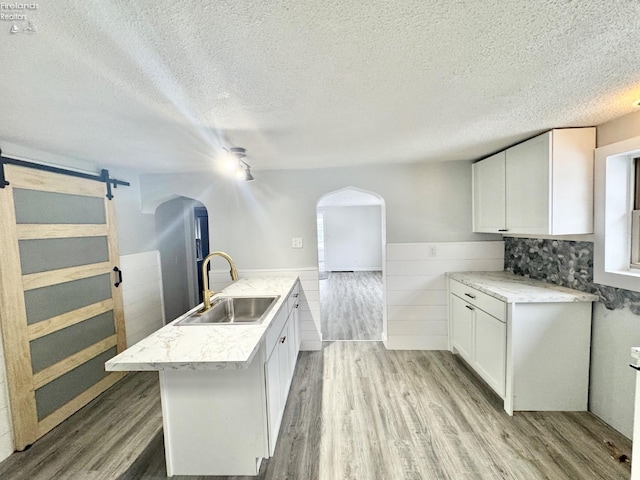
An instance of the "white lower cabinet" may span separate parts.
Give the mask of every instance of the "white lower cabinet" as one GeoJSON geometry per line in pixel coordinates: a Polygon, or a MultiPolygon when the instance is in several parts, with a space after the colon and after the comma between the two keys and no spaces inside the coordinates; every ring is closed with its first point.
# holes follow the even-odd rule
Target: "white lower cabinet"
{"type": "Polygon", "coordinates": [[[466,361],[487,383],[499,395],[503,397],[505,393],[506,347],[506,323],[490,315],[475,304],[470,302],[478,299],[480,294],[476,292],[469,294],[463,299],[454,293],[450,293],[451,324],[451,343],[454,351],[462,356],[466,361]]]}
{"type": "Polygon", "coordinates": [[[506,353],[506,323],[501,321],[479,309],[475,309],[475,341],[474,345],[476,370],[487,383],[503,398],[505,393],[506,353]]]}
{"type": "Polygon", "coordinates": [[[281,399],[282,395],[282,385],[280,367],[281,348],[276,346],[265,364],[266,393],[267,401],[267,419],[268,423],[269,451],[270,457],[274,452],[284,407],[281,399]]]}
{"type": "Polygon", "coordinates": [[[273,319],[252,362],[246,367],[214,370],[160,370],[160,377],[166,462],[168,475],[209,475],[254,476],[258,474],[262,458],[273,456],[297,359],[297,297],[292,296],[298,292],[299,283],[294,288],[273,319]]]}
{"type": "Polygon", "coordinates": [[[269,455],[273,456],[294,372],[299,350],[297,337],[298,331],[297,323],[298,285],[296,285],[287,303],[287,309],[279,313],[287,318],[282,325],[282,320],[274,325],[275,329],[281,327],[279,334],[275,338],[275,343],[267,343],[267,361],[265,365],[265,375],[267,406],[267,412],[269,447],[269,455]]]}
{"type": "MultiPolygon", "coordinates": [[[[597,297],[584,293],[585,299],[558,300],[550,286],[542,287],[540,296],[517,302],[504,301],[450,278],[449,289],[450,350],[460,356],[504,401],[504,410],[511,414],[515,411],[586,411],[588,398],[591,320],[591,302],[597,297]]],[[[501,288],[516,293],[520,285],[501,282],[501,288]]],[[[560,292],[566,296],[568,288],[560,292]]],[[[452,274],[460,277],[466,274],[452,274]]]]}
{"type": "Polygon", "coordinates": [[[474,308],[465,301],[455,295],[451,295],[451,302],[452,336],[452,345],[462,357],[470,363],[474,362],[474,308]]]}

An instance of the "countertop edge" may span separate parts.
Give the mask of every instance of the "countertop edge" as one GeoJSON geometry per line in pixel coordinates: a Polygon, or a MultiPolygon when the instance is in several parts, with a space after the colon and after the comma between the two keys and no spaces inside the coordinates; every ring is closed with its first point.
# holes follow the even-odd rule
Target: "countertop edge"
{"type": "MultiPolygon", "coordinates": [[[[244,360],[196,361],[164,361],[160,360],[156,362],[150,361],[116,360],[118,356],[125,352],[130,348],[135,348],[135,344],[106,362],[104,370],[117,372],[130,371],[165,371],[188,370],[217,370],[246,369],[252,363],[260,349],[272,323],[283,307],[286,307],[286,300],[300,280],[298,275],[277,275],[276,277],[290,279],[290,285],[285,293],[277,293],[281,298],[279,307],[270,312],[268,322],[256,327],[262,330],[259,337],[255,341],[252,349],[244,360]]],[[[142,341],[169,327],[173,327],[176,322],[202,307],[202,303],[146,337],[142,341]]],[[[234,295],[227,290],[232,289],[233,284],[217,294],[221,296],[234,295]]],[[[247,281],[274,277],[266,277],[256,276],[254,277],[247,277],[247,281]]],[[[235,327],[210,325],[204,328],[237,328],[235,327]]],[[[202,328],[196,326],[182,328],[202,328]]]]}
{"type": "Polygon", "coordinates": [[[598,301],[598,296],[587,292],[583,292],[565,287],[517,275],[504,271],[491,271],[485,272],[479,271],[477,272],[447,272],[447,277],[465,284],[499,300],[509,303],[570,303],[593,302],[598,301]],[[504,294],[499,291],[500,287],[494,289],[483,284],[469,277],[478,276],[485,275],[487,279],[486,281],[490,283],[490,277],[502,277],[500,281],[511,282],[514,287],[521,285],[540,289],[540,292],[535,294],[504,294]]]}

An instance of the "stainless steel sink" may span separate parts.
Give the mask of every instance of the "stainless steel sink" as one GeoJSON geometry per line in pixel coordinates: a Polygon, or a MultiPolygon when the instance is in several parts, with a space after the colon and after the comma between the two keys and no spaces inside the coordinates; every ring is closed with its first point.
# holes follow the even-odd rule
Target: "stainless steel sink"
{"type": "Polygon", "coordinates": [[[242,297],[238,296],[236,297],[219,297],[214,300],[210,309],[204,312],[197,312],[182,320],[176,323],[176,325],[203,325],[207,324],[230,325],[260,325],[280,296],[264,296],[242,297]]]}

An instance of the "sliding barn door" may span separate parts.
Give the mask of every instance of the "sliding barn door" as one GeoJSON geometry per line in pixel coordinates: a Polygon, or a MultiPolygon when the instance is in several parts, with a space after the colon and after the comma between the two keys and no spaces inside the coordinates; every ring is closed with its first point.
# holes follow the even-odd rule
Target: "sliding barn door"
{"type": "Polygon", "coordinates": [[[114,205],[105,197],[106,189],[104,183],[5,164],[5,176],[10,185],[0,190],[0,317],[16,449],[22,450],[60,423],[116,382],[123,374],[105,372],[103,363],[126,348],[123,310],[118,270],[113,268],[118,265],[114,205]]]}

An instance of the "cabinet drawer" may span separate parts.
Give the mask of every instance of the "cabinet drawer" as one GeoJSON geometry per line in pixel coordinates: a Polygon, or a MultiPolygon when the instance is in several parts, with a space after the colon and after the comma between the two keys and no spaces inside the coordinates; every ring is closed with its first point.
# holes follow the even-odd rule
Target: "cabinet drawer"
{"type": "Polygon", "coordinates": [[[463,299],[470,304],[488,313],[503,322],[506,322],[506,303],[469,286],[450,278],[450,292],[463,299]]]}
{"type": "Polygon", "coordinates": [[[287,300],[287,308],[290,313],[298,304],[299,300],[299,292],[300,288],[299,283],[296,283],[289,296],[287,300]]]}

